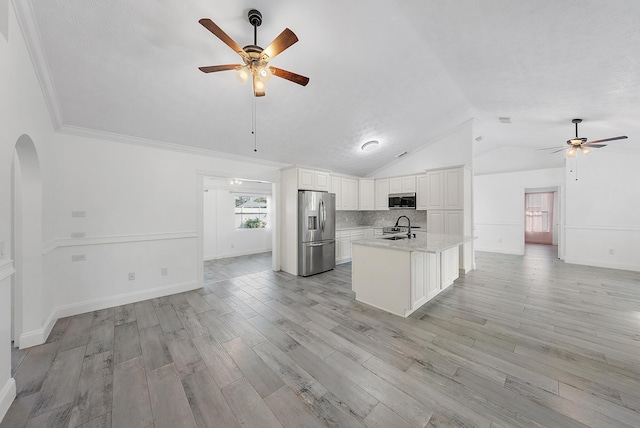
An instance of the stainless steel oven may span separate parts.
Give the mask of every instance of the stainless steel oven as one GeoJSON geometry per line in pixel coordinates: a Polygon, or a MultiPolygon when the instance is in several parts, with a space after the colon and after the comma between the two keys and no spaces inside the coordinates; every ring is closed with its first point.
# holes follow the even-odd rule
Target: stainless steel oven
{"type": "Polygon", "coordinates": [[[416,193],[400,193],[398,194],[389,194],[388,199],[388,205],[389,209],[416,209],[416,193]]]}

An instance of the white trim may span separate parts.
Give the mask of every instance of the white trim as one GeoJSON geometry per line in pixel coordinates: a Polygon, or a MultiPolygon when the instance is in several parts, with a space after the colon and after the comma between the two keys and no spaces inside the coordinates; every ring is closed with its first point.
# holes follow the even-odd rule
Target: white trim
{"type": "Polygon", "coordinates": [[[183,232],[154,233],[144,234],[117,235],[107,236],[100,236],[77,239],[65,238],[57,238],[43,245],[43,254],[47,254],[61,247],[67,247],[114,244],[151,241],[182,239],[191,239],[197,237],[197,231],[187,231],[183,232]]]}
{"type": "Polygon", "coordinates": [[[616,231],[620,231],[624,232],[629,231],[637,232],[640,231],[640,226],[622,225],[565,225],[565,229],[582,230],[593,230],[616,231]]]}
{"type": "Polygon", "coordinates": [[[264,249],[254,250],[249,250],[240,252],[226,253],[219,255],[214,255],[204,256],[204,261],[208,261],[221,259],[248,255],[259,254],[267,252],[272,252],[272,248],[268,248],[264,249]]]}
{"type": "Polygon", "coordinates": [[[61,108],[58,102],[59,99],[57,95],[48,63],[43,47],[42,39],[32,7],[31,1],[25,0],[13,0],[13,5],[16,12],[16,17],[32,62],[34,66],[34,70],[41,88],[47,106],[49,111],[54,129],[60,129],[64,122],[61,108]]]}
{"type": "Polygon", "coordinates": [[[15,271],[12,260],[5,260],[4,262],[0,262],[0,281],[2,281],[12,276],[15,272],[15,271]]]}
{"type": "Polygon", "coordinates": [[[509,248],[493,248],[489,247],[485,248],[478,248],[477,246],[474,248],[475,252],[487,252],[504,254],[517,255],[521,256],[525,254],[521,251],[509,248]]]}
{"type": "Polygon", "coordinates": [[[479,226],[510,226],[515,227],[515,226],[519,227],[523,227],[525,223],[496,223],[480,222],[476,222],[475,221],[474,226],[478,225],[479,226]]]}
{"type": "Polygon", "coordinates": [[[112,296],[61,306],[54,309],[41,329],[34,330],[21,335],[19,341],[21,348],[31,347],[45,343],[46,340],[56,322],[59,318],[67,317],[112,307],[170,295],[200,288],[197,280],[176,284],[112,296]]]}
{"type": "Polygon", "coordinates": [[[13,401],[16,396],[16,384],[14,378],[9,378],[0,392],[0,421],[2,421],[13,401]]]}
{"type": "Polygon", "coordinates": [[[610,262],[604,261],[600,259],[586,259],[582,257],[573,258],[569,256],[565,256],[564,262],[566,263],[589,266],[614,269],[631,271],[640,272],[640,265],[636,264],[623,263],[617,262],[610,262]]]}
{"type": "MultiPolygon", "coordinates": [[[[248,163],[270,166],[277,168],[281,168],[290,165],[284,163],[257,158],[215,151],[208,149],[155,140],[109,132],[74,126],[63,124],[56,130],[60,133],[95,139],[121,143],[157,149],[175,151],[188,154],[200,155],[248,163]]],[[[218,174],[213,174],[213,176],[218,176],[218,174]]]]}

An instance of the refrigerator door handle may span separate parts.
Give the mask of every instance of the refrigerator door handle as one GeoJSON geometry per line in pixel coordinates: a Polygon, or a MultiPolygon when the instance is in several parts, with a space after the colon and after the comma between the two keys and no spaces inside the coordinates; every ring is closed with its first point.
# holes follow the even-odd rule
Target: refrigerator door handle
{"type": "Polygon", "coordinates": [[[328,244],[324,242],[319,242],[321,243],[306,243],[305,245],[310,247],[314,247],[326,245],[328,244]]]}
{"type": "Polygon", "coordinates": [[[321,215],[321,230],[323,234],[325,230],[326,215],[326,211],[325,207],[324,200],[322,200],[320,201],[320,205],[321,211],[320,209],[321,215]]]}

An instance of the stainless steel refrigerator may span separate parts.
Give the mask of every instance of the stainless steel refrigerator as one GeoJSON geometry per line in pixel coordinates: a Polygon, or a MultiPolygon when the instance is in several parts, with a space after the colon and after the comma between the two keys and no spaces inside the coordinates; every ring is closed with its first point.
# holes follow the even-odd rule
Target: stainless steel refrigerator
{"type": "Polygon", "coordinates": [[[298,191],[298,198],[298,273],[302,276],[308,276],[330,270],[335,267],[335,194],[326,192],[308,191],[298,191]]]}

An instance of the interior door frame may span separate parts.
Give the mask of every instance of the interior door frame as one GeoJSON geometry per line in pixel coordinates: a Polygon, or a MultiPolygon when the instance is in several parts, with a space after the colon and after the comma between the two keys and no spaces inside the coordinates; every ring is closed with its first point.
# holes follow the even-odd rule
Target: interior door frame
{"type": "MultiPolygon", "coordinates": [[[[554,226],[557,225],[557,236],[558,258],[564,260],[565,227],[564,216],[565,209],[564,190],[564,185],[558,185],[556,186],[552,186],[537,188],[525,188],[523,194],[523,205],[524,207],[527,193],[538,193],[547,192],[554,193],[554,211],[553,218],[554,226]]],[[[525,240],[525,231],[523,226],[522,241],[523,249],[526,245],[525,240]]],[[[524,210],[526,213],[526,205],[524,210]]]]}

